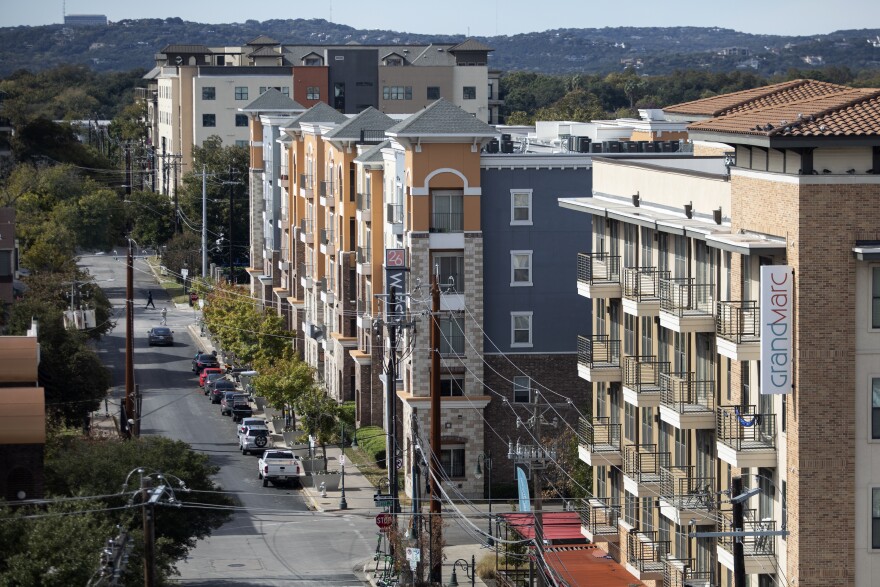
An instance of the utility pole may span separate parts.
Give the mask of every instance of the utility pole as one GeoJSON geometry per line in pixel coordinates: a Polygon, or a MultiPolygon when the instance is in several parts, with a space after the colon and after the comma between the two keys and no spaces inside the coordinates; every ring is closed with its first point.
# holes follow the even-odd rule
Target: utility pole
{"type": "Polygon", "coordinates": [[[229,283],[231,284],[235,282],[234,278],[233,253],[233,244],[234,240],[233,229],[234,209],[233,168],[230,164],[229,171],[229,253],[229,283]]]}
{"type": "Polygon", "coordinates": [[[202,183],[202,225],[201,236],[202,258],[202,279],[206,279],[207,273],[207,207],[206,184],[206,165],[203,164],[202,183]]]}
{"type": "MultiPolygon", "coordinates": [[[[389,489],[391,500],[392,513],[400,514],[399,499],[399,492],[396,468],[396,390],[398,331],[397,317],[390,317],[387,325],[389,337],[389,355],[387,374],[388,380],[385,410],[386,414],[388,435],[386,441],[386,465],[388,473],[389,489]]],[[[396,308],[397,304],[396,297],[396,288],[391,287],[388,302],[388,308],[396,308]]],[[[394,520],[395,528],[397,523],[395,514],[394,520]]]]}
{"type": "MultiPolygon", "coordinates": [[[[745,560],[743,538],[739,537],[734,539],[733,543],[734,573],[734,587],[746,587],[745,560]]],[[[732,520],[733,530],[740,532],[744,530],[744,510],[745,500],[738,500],[734,499],[732,506],[732,520]]],[[[743,485],[742,477],[738,476],[731,479],[731,497],[735,498],[742,493],[743,485]]]]}
{"type": "Polygon", "coordinates": [[[134,379],[133,356],[133,305],[134,301],[133,280],[133,262],[132,243],[130,239],[127,257],[126,290],[126,347],[125,370],[125,424],[129,439],[132,435],[132,431],[128,424],[129,420],[133,419],[137,421],[134,408],[134,379]]]}
{"type": "MultiPolygon", "coordinates": [[[[537,587],[545,587],[544,575],[541,569],[546,569],[544,563],[543,548],[544,544],[543,537],[542,498],[541,486],[538,473],[538,468],[534,466],[530,468],[534,493],[534,530],[536,545],[536,562],[538,571],[536,574],[536,583],[537,587]]],[[[543,418],[539,411],[538,400],[541,394],[534,392],[534,406],[533,415],[535,423],[535,435],[536,441],[541,447],[542,439],[542,428],[541,423],[543,418]]]]}
{"type": "Polygon", "coordinates": [[[153,490],[152,485],[152,479],[147,476],[141,479],[143,528],[144,556],[144,587],[156,587],[155,561],[155,505],[162,496],[167,486],[163,484],[153,490]]]}
{"type": "Polygon", "coordinates": [[[132,192],[132,169],[131,150],[131,146],[129,142],[125,142],[125,174],[126,180],[125,193],[130,196],[132,192]]]}
{"type": "Polygon", "coordinates": [[[441,520],[440,484],[441,475],[439,458],[441,454],[441,410],[440,391],[441,383],[440,372],[441,368],[440,353],[440,326],[439,322],[440,302],[440,290],[436,280],[436,274],[432,274],[431,284],[432,304],[431,357],[431,375],[430,384],[431,406],[430,435],[431,452],[432,456],[429,460],[431,483],[431,497],[430,508],[431,520],[437,522],[430,536],[431,560],[430,581],[440,583],[443,557],[440,551],[442,527],[441,520]]]}

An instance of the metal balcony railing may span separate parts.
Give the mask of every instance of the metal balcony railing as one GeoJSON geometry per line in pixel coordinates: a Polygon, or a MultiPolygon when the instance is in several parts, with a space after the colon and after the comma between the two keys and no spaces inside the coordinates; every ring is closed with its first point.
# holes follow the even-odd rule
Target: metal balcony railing
{"type": "Polygon", "coordinates": [[[386,222],[393,224],[403,224],[403,206],[399,204],[386,204],[386,222]]]}
{"type": "Polygon", "coordinates": [[[312,270],[313,265],[304,263],[300,263],[298,266],[297,277],[302,278],[309,278],[313,277],[312,270]]]}
{"type": "Polygon", "coordinates": [[[653,267],[628,267],[623,269],[623,295],[627,298],[639,301],[658,300],[660,295],[660,281],[663,279],[668,279],[670,274],[669,270],[660,270],[653,267]]]}
{"type": "Polygon", "coordinates": [[[463,213],[443,212],[433,212],[431,216],[431,221],[430,232],[435,233],[442,233],[463,232],[463,213]]]}
{"type": "Polygon", "coordinates": [[[667,558],[665,562],[664,579],[662,587],[712,587],[716,584],[714,580],[714,576],[712,571],[695,571],[696,561],[692,559],[685,560],[679,559],[667,558]]]}
{"type": "Polygon", "coordinates": [[[759,413],[754,405],[746,406],[722,406],[717,409],[716,437],[718,441],[738,451],[761,450],[776,448],[776,425],[775,414],[769,413],[759,413]]]}
{"type": "Polygon", "coordinates": [[[616,498],[594,498],[590,499],[581,499],[578,508],[581,525],[589,530],[594,536],[599,535],[608,535],[617,534],[618,530],[618,521],[620,517],[620,507],[616,498]]]}
{"type": "Polygon", "coordinates": [[[328,292],[335,292],[335,279],[331,276],[326,276],[322,279],[323,285],[323,291],[328,292]]]}
{"type": "Polygon", "coordinates": [[[325,180],[320,182],[319,192],[319,196],[323,198],[334,198],[333,185],[333,180],[325,180]]]}
{"type": "Polygon", "coordinates": [[[611,339],[609,335],[594,335],[590,337],[578,336],[578,363],[591,369],[603,367],[612,368],[620,368],[620,341],[611,339]]]}
{"type": "MultiPolygon", "coordinates": [[[[753,556],[774,556],[776,539],[772,536],[744,536],[742,540],[746,557],[753,556]]],[[[746,532],[775,531],[777,524],[775,520],[769,519],[757,520],[757,512],[753,509],[746,509],[744,513],[745,518],[742,530],[746,532]]],[[[731,511],[725,510],[721,512],[720,532],[730,532],[734,531],[731,511]]],[[[733,552],[733,544],[735,537],[719,537],[719,545],[729,552],[733,552]]]]}
{"type": "Polygon", "coordinates": [[[365,193],[357,193],[356,198],[356,202],[357,210],[371,210],[371,195],[370,191],[365,193]]]}
{"type": "Polygon", "coordinates": [[[714,380],[697,380],[694,372],[677,372],[675,373],[660,373],[661,403],[681,414],[697,412],[714,412],[716,407],[714,380]]]}
{"type": "Polygon", "coordinates": [[[716,312],[716,336],[737,344],[752,342],[759,342],[761,330],[760,325],[760,307],[757,301],[718,301],[716,312]]]}
{"type": "Polygon", "coordinates": [[[451,334],[441,333],[441,337],[439,345],[440,354],[443,356],[461,356],[465,354],[465,339],[463,334],[451,334]]]}
{"type": "Polygon", "coordinates": [[[312,220],[308,218],[301,219],[300,226],[301,232],[308,234],[312,234],[313,228],[312,220]]]}
{"type": "Polygon", "coordinates": [[[608,417],[594,417],[591,421],[584,417],[579,418],[578,433],[578,440],[580,445],[584,447],[591,453],[619,453],[621,450],[621,424],[617,423],[612,423],[608,417]]]}
{"type": "Polygon", "coordinates": [[[613,256],[607,253],[578,253],[577,266],[577,278],[578,282],[592,285],[596,283],[620,283],[620,256],[613,256]]]}
{"type": "Polygon", "coordinates": [[[678,316],[691,315],[712,315],[715,308],[713,296],[714,284],[696,284],[694,278],[661,278],[660,283],[660,296],[661,310],[678,316]]]}
{"type": "Polygon", "coordinates": [[[326,245],[332,241],[333,237],[333,230],[324,228],[320,230],[320,234],[319,239],[320,244],[326,245]]]}
{"type": "Polygon", "coordinates": [[[624,359],[624,385],[629,388],[634,390],[638,393],[644,392],[648,393],[660,391],[660,378],[661,374],[668,373],[670,368],[670,363],[658,361],[656,356],[650,355],[643,356],[626,356],[624,359]]]}
{"type": "Polygon", "coordinates": [[[632,532],[627,535],[627,561],[641,573],[662,573],[664,569],[664,562],[670,550],[670,541],[660,541],[656,531],[649,532],[632,532]]]}
{"type": "Polygon", "coordinates": [[[659,483],[661,469],[670,467],[670,452],[659,452],[657,444],[636,444],[624,447],[624,473],[638,483],[659,483]]]}
{"type": "Polygon", "coordinates": [[[371,247],[357,247],[357,263],[361,264],[370,263],[371,261],[371,247]]]}
{"type": "Polygon", "coordinates": [[[314,176],[310,174],[300,174],[300,182],[299,186],[304,189],[311,190],[313,189],[313,182],[314,176]]]}
{"type": "Polygon", "coordinates": [[[715,492],[714,476],[697,476],[696,467],[692,466],[678,466],[660,469],[660,498],[679,510],[702,511],[714,511],[718,509],[718,496],[715,492]]]}

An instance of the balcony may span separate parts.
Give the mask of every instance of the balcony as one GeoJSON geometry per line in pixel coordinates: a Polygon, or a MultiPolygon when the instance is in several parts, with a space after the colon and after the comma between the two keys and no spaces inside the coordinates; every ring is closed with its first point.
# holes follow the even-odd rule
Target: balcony
{"type": "Polygon", "coordinates": [[[763,467],[777,467],[777,450],[776,445],[777,435],[775,415],[771,413],[758,413],[754,405],[747,406],[722,406],[717,409],[716,434],[718,457],[732,466],[740,468],[763,467]]]}
{"type": "Polygon", "coordinates": [[[578,293],[584,297],[612,299],[621,298],[620,267],[620,256],[613,256],[607,253],[579,253],[577,263],[577,283],[578,293]]]}
{"type": "Polygon", "coordinates": [[[612,423],[608,417],[594,417],[591,421],[583,417],[579,419],[578,432],[578,451],[580,460],[591,466],[602,466],[621,467],[623,460],[621,450],[621,425],[617,423],[612,423]]]}
{"type": "Polygon", "coordinates": [[[300,181],[299,186],[301,195],[307,199],[313,199],[314,195],[314,176],[311,174],[300,174],[300,181]]]}
{"type": "Polygon", "coordinates": [[[678,373],[664,373],[660,375],[661,390],[660,395],[660,419],[679,429],[713,429],[715,425],[715,411],[716,405],[714,380],[697,380],[694,372],[680,372],[678,373]]]}
{"type": "Polygon", "coordinates": [[[660,280],[669,278],[669,270],[659,270],[653,267],[628,267],[623,269],[623,281],[622,304],[625,312],[636,316],[658,316],[660,311],[660,280]]]}
{"type": "Polygon", "coordinates": [[[670,467],[670,452],[659,452],[656,444],[639,444],[624,446],[624,488],[635,497],[659,497],[661,469],[670,467]]]}
{"type": "Polygon", "coordinates": [[[656,356],[648,355],[646,356],[625,356],[624,361],[623,388],[624,400],[637,407],[649,407],[656,408],[660,406],[661,387],[660,374],[669,373],[670,363],[658,361],[656,356]]]}
{"type": "Polygon", "coordinates": [[[718,511],[718,496],[715,492],[715,482],[713,476],[697,476],[696,467],[692,466],[679,466],[661,469],[660,480],[660,507],[662,515],[679,525],[688,525],[692,520],[696,520],[696,525],[711,525],[715,523],[718,511]]]}
{"type": "Polygon", "coordinates": [[[298,274],[302,287],[306,289],[310,289],[314,286],[313,271],[313,265],[301,263],[298,268],[298,274]]]}
{"type": "Polygon", "coordinates": [[[715,308],[714,295],[714,284],[696,284],[694,278],[666,278],[660,280],[660,325],[679,333],[704,332],[715,332],[714,312],[715,308]]]}
{"type": "Polygon", "coordinates": [[[581,532],[590,542],[610,542],[615,543],[619,541],[618,524],[620,513],[619,505],[616,499],[606,498],[595,498],[591,499],[582,499],[578,508],[581,522],[581,532]]]}
{"type": "Polygon", "coordinates": [[[663,581],[665,563],[670,547],[670,541],[660,541],[656,531],[649,532],[632,532],[627,535],[627,560],[626,569],[640,581],[663,581]]]}
{"type": "Polygon", "coordinates": [[[335,207],[335,197],[333,181],[327,180],[320,182],[319,189],[319,204],[326,207],[335,207]]]}
{"type": "Polygon", "coordinates": [[[371,192],[365,193],[356,193],[356,218],[358,221],[371,222],[371,192]]]}
{"type": "Polygon", "coordinates": [[[325,229],[320,229],[319,242],[319,249],[322,254],[330,255],[334,255],[336,251],[336,244],[334,240],[334,234],[332,229],[325,229]]]}
{"type": "Polygon", "coordinates": [[[300,225],[300,241],[306,244],[313,244],[314,240],[313,227],[313,223],[311,219],[306,218],[301,220],[300,225]]]}
{"type": "MultiPolygon", "coordinates": [[[[777,562],[775,549],[776,537],[766,536],[750,537],[746,536],[742,538],[745,556],[745,571],[747,575],[767,573],[769,569],[774,569],[777,562]]],[[[745,520],[742,530],[747,532],[776,531],[776,521],[771,519],[757,520],[757,513],[753,510],[745,510],[745,520]]],[[[735,538],[731,537],[720,537],[717,543],[717,550],[718,560],[725,568],[734,570],[733,545],[735,538]]],[[[719,531],[724,532],[733,532],[732,511],[722,511],[721,520],[719,531]]]]}
{"type": "Polygon", "coordinates": [[[760,360],[760,307],[757,301],[718,301],[716,311],[716,338],[717,350],[719,354],[737,361],[754,360],[760,360]]]}
{"type": "Polygon", "coordinates": [[[620,382],[622,377],[621,373],[620,350],[620,341],[610,339],[609,335],[595,335],[590,337],[578,336],[578,375],[585,380],[592,382],[620,382]]]}
{"type": "Polygon", "coordinates": [[[403,234],[403,206],[399,204],[386,204],[386,212],[385,221],[392,225],[392,234],[399,235],[403,234]]]}
{"type": "Polygon", "coordinates": [[[335,296],[336,292],[335,287],[335,282],[333,278],[326,275],[323,279],[323,285],[320,294],[321,301],[327,304],[333,304],[335,301],[335,296]]]}
{"type": "Polygon", "coordinates": [[[371,251],[370,247],[357,247],[356,256],[356,271],[358,275],[371,275],[372,269],[371,251]]]}
{"type": "Polygon", "coordinates": [[[712,571],[695,571],[696,563],[695,559],[683,560],[679,559],[667,558],[665,564],[663,587],[713,587],[715,584],[712,571]]]}
{"type": "Polygon", "coordinates": [[[431,223],[429,231],[432,233],[458,233],[463,232],[463,213],[445,212],[433,212],[431,216],[431,223]]]}

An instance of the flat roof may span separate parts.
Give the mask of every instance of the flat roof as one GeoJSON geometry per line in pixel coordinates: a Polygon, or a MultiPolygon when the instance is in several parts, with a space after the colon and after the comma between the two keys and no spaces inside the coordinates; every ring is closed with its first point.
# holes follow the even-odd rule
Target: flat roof
{"type": "Polygon", "coordinates": [[[595,587],[645,587],[645,585],[601,549],[594,545],[587,545],[578,547],[547,548],[544,552],[544,558],[551,571],[557,578],[559,584],[595,587]]]}
{"type": "MultiPolygon", "coordinates": [[[[588,542],[581,532],[581,524],[578,512],[542,512],[542,522],[543,536],[544,540],[551,543],[558,542],[576,542],[583,543],[588,542]]],[[[515,529],[524,539],[534,538],[534,513],[510,513],[500,515],[511,528],[515,529]]]]}

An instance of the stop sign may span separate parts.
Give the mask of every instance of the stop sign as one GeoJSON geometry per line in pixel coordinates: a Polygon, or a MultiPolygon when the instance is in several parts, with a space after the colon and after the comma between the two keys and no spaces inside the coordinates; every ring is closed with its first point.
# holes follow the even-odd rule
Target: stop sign
{"type": "Polygon", "coordinates": [[[387,529],[392,525],[393,519],[392,515],[387,513],[381,513],[376,516],[376,523],[379,528],[383,529],[387,529]]]}

